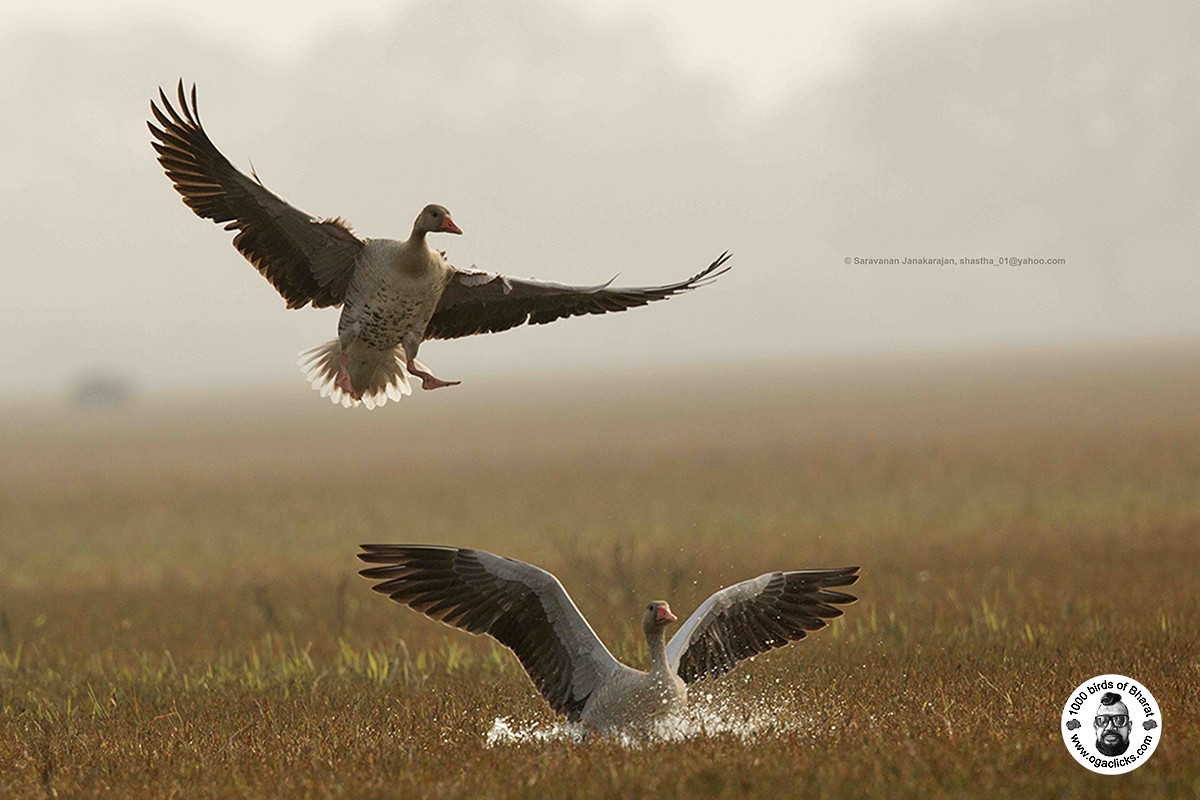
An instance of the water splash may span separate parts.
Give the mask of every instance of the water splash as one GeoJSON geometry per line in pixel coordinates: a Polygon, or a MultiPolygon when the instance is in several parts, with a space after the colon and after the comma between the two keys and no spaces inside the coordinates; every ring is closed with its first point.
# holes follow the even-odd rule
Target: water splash
{"type": "Polygon", "coordinates": [[[586,729],[579,723],[558,722],[547,724],[511,722],[508,718],[500,717],[494,721],[492,727],[485,735],[485,744],[489,747],[500,745],[515,745],[561,741],[582,742],[586,737],[586,729]]]}
{"type": "MultiPolygon", "coordinates": [[[[827,716],[821,721],[810,715],[776,705],[759,704],[747,705],[744,701],[719,699],[709,693],[693,699],[681,715],[661,718],[647,731],[619,734],[610,739],[628,747],[636,747],[663,742],[679,742],[702,737],[734,736],[746,742],[765,736],[777,736],[785,732],[812,734],[814,725],[829,730],[831,721],[827,716]]],[[[588,730],[579,723],[558,722],[550,723],[520,723],[502,717],[496,719],[484,739],[488,747],[564,742],[584,743],[588,737],[588,730]]]]}

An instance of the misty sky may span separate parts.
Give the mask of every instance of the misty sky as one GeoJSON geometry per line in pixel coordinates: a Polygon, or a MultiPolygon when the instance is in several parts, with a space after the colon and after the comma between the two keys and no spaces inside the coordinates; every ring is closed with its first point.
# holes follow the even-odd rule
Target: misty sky
{"type": "Polygon", "coordinates": [[[229,233],[187,211],[154,160],[145,121],[152,93],[181,76],[198,84],[201,113],[213,141],[241,168],[252,162],[266,186],[311,214],[346,216],[360,235],[404,237],[425,202],[447,204],[466,235],[438,240],[454,264],[570,282],[660,283],[687,277],[729,248],[735,269],[712,287],[649,309],[425,346],[421,357],[442,377],[561,366],[609,372],[627,364],[727,362],[746,358],[1200,335],[1197,224],[1200,201],[1200,14],[1188,3],[854,4],[780,15],[767,2],[702,13],[668,2],[582,3],[523,0],[492,8],[449,0],[304,6],[284,24],[244,3],[206,3],[207,17],[189,7],[113,5],[101,15],[67,3],[40,12],[19,3],[0,26],[5,148],[0,153],[6,291],[0,297],[2,395],[54,393],[94,368],[126,374],[145,387],[302,383],[295,355],[335,334],[336,311],[286,311],[276,292],[231,248],[229,233]],[[1065,266],[846,266],[855,257],[1063,257],[1065,266]]]}

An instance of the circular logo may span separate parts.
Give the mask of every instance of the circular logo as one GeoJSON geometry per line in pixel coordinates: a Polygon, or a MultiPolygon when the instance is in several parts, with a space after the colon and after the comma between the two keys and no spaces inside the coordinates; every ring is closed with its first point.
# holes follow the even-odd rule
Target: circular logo
{"type": "Polygon", "coordinates": [[[1066,747],[1076,761],[1094,772],[1102,774],[1122,774],[1141,766],[1153,753],[1162,735],[1161,711],[1152,694],[1143,685],[1123,675],[1109,674],[1092,677],[1074,690],[1064,705],[1060,726],[1066,747]]]}

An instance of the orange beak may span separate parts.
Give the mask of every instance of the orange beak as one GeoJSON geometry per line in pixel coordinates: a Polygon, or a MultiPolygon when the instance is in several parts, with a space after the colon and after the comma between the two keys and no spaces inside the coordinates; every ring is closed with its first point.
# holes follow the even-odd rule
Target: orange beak
{"type": "Polygon", "coordinates": [[[457,234],[462,234],[462,230],[456,225],[449,215],[446,215],[439,231],[457,234]]]}
{"type": "Polygon", "coordinates": [[[658,607],[656,613],[656,620],[663,623],[668,623],[676,621],[677,617],[672,613],[668,606],[663,605],[658,607]]]}

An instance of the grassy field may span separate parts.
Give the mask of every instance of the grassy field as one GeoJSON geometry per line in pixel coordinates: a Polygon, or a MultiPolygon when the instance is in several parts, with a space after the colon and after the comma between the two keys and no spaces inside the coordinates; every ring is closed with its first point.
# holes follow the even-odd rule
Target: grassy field
{"type": "Polygon", "coordinates": [[[367,414],[324,405],[299,382],[274,393],[148,399],[124,409],[86,411],[48,404],[9,406],[0,422],[0,797],[841,797],[1200,797],[1200,345],[744,366],[735,371],[481,379],[367,414]],[[477,547],[534,562],[555,571],[615,654],[641,665],[641,604],[663,597],[683,616],[718,586],[772,569],[861,564],[860,599],[832,629],[744,665],[725,679],[693,690],[698,705],[690,735],[636,745],[565,738],[509,652],[388,603],[356,575],[355,545],[366,541],[443,543],[477,547]],[[1151,688],[1163,710],[1163,740],[1149,763],[1122,777],[1093,776],[1068,757],[1057,727],[1066,695],[1086,677],[1124,672],[1151,688]]]}

